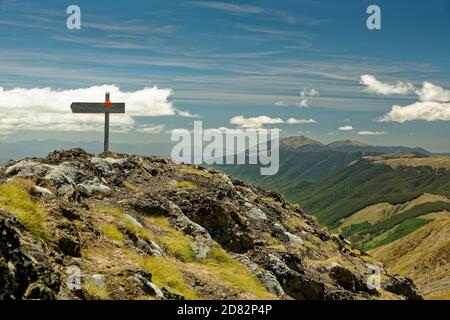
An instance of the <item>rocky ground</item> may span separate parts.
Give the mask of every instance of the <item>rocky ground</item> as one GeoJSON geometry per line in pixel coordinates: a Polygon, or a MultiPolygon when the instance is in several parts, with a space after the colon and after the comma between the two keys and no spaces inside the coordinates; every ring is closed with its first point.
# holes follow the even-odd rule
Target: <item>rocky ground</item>
{"type": "Polygon", "coordinates": [[[262,190],[255,186],[231,178],[219,171],[175,163],[166,158],[133,156],[109,153],[97,157],[78,149],[51,152],[46,158],[31,158],[7,163],[0,167],[0,299],[421,299],[414,284],[407,278],[389,275],[375,259],[354,247],[341,237],[329,233],[298,206],[286,202],[280,194],[262,190]],[[381,267],[381,289],[369,289],[366,281],[371,275],[369,265],[381,267]]]}

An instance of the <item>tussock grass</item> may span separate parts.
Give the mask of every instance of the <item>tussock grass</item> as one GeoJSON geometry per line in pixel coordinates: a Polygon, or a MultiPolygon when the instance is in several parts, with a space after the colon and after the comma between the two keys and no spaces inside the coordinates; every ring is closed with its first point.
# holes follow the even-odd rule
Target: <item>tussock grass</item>
{"type": "Polygon", "coordinates": [[[255,295],[259,299],[272,299],[274,298],[261,284],[258,278],[253,273],[240,263],[232,258],[227,252],[218,247],[212,247],[207,257],[203,262],[211,272],[229,284],[234,289],[241,292],[249,292],[255,295]]]}
{"type": "Polygon", "coordinates": [[[182,181],[177,182],[174,186],[176,188],[194,189],[196,189],[199,187],[193,183],[189,181],[184,180],[182,181]]]}
{"type": "Polygon", "coordinates": [[[110,299],[110,298],[109,294],[105,288],[103,288],[94,282],[88,279],[86,279],[83,284],[83,288],[85,289],[88,294],[94,297],[97,297],[103,300],[107,300],[110,299]]]}
{"type": "Polygon", "coordinates": [[[169,259],[165,259],[152,256],[154,257],[139,257],[139,264],[148,271],[152,274],[152,282],[156,284],[158,287],[162,288],[166,287],[171,291],[177,294],[179,294],[190,300],[197,299],[199,298],[195,292],[187,285],[183,275],[178,269],[176,265],[171,261],[169,259]]]}
{"type": "Polygon", "coordinates": [[[124,240],[124,236],[120,230],[114,225],[112,224],[104,223],[100,225],[100,229],[104,235],[113,240],[120,241],[124,240]]]}
{"type": "Polygon", "coordinates": [[[181,172],[190,174],[199,175],[207,178],[211,177],[211,174],[208,172],[204,170],[192,167],[185,167],[180,170],[181,172]]]}
{"type": "Polygon", "coordinates": [[[100,212],[114,217],[124,223],[128,231],[128,232],[133,233],[140,236],[145,239],[150,240],[152,240],[152,238],[149,233],[149,232],[139,225],[136,222],[132,217],[126,214],[121,210],[116,208],[106,207],[102,207],[100,208],[95,208],[94,211],[100,212]]]}
{"type": "Polygon", "coordinates": [[[123,182],[122,182],[124,186],[133,191],[137,191],[138,189],[138,188],[134,186],[131,182],[127,180],[123,180],[123,182]]]}
{"type": "Polygon", "coordinates": [[[145,228],[137,225],[135,221],[119,209],[113,208],[96,208],[95,211],[101,212],[117,218],[124,223],[128,231],[129,232],[137,235],[146,240],[153,241],[165,249],[175,257],[184,262],[193,262],[195,259],[192,247],[192,241],[183,233],[171,226],[169,219],[165,217],[147,216],[144,219],[146,226],[154,228],[156,232],[151,232],[145,228]]]}
{"type": "Polygon", "coordinates": [[[153,235],[155,240],[159,245],[164,247],[167,251],[178,259],[184,262],[193,262],[195,259],[194,253],[192,247],[192,240],[183,233],[177,230],[173,227],[171,225],[168,218],[164,217],[148,216],[144,218],[146,225],[158,229],[158,231],[163,231],[153,235]]]}
{"type": "Polygon", "coordinates": [[[14,182],[2,185],[0,185],[0,207],[7,211],[9,211],[16,216],[19,221],[33,234],[45,240],[50,240],[51,236],[46,228],[45,222],[47,217],[46,213],[36,202],[32,200],[29,194],[24,189],[23,181],[21,182],[14,182]]]}

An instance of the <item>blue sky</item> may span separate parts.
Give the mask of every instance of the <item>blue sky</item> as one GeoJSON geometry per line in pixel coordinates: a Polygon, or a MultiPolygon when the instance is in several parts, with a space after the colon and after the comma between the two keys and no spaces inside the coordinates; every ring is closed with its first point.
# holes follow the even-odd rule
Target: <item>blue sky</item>
{"type": "MultiPolygon", "coordinates": [[[[313,0],[224,2],[210,1],[24,1],[0,0],[0,85],[10,98],[18,87],[25,96],[33,89],[49,87],[53,92],[114,84],[122,91],[132,92],[155,86],[167,90],[161,93],[166,112],[162,115],[148,114],[133,116],[131,125],[145,130],[117,130],[112,137],[116,142],[151,142],[168,140],[167,131],[173,128],[191,128],[196,115],[209,128],[227,127],[232,128],[243,124],[230,120],[241,115],[245,121],[256,122],[263,116],[273,119],[281,119],[283,123],[261,123],[263,128],[278,127],[285,136],[302,134],[326,142],[345,139],[352,139],[380,145],[420,146],[438,152],[450,152],[448,100],[444,99],[450,86],[450,40],[450,0],[416,1],[317,1],[313,0]],[[381,9],[382,30],[368,30],[366,26],[366,7],[376,3],[381,9]],[[66,7],[76,3],[81,9],[81,30],[67,30],[66,25],[66,7]],[[423,81],[443,90],[438,98],[427,99],[416,91],[423,89],[423,81]],[[401,114],[390,114],[384,122],[376,121],[392,111],[392,106],[407,107],[416,103],[415,108],[401,109],[401,114]],[[371,75],[378,82],[361,83],[361,75],[371,75]],[[308,121],[291,124],[286,123],[289,118],[308,121]],[[398,93],[399,82],[409,88],[398,93]]],[[[14,113],[0,102],[0,113],[4,119],[0,141],[55,138],[70,140],[100,140],[102,135],[87,128],[81,130],[58,127],[46,130],[49,119],[32,114],[46,108],[26,104],[32,111],[26,126],[14,128],[14,113]]],[[[56,112],[54,117],[69,117],[56,112]]],[[[18,112],[16,118],[24,117],[18,112]]]]}

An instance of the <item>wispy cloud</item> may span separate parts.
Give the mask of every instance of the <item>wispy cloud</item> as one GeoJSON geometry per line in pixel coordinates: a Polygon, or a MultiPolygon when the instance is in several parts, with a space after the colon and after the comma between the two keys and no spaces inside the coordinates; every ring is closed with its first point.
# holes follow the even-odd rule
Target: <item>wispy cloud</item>
{"type": "Polygon", "coordinates": [[[316,26],[322,24],[326,20],[310,17],[293,15],[289,13],[284,11],[260,6],[244,4],[239,4],[223,2],[213,1],[198,1],[194,2],[190,2],[191,5],[198,7],[213,9],[218,10],[234,15],[238,16],[247,15],[255,15],[259,16],[264,19],[269,19],[281,21],[285,23],[292,24],[299,24],[311,26],[316,26]]]}
{"type": "Polygon", "coordinates": [[[302,108],[307,107],[309,106],[310,98],[319,96],[319,92],[313,88],[312,88],[309,90],[303,89],[300,93],[300,101],[296,104],[297,106],[302,108]]]}
{"type": "Polygon", "coordinates": [[[387,133],[388,132],[380,131],[358,131],[357,134],[363,136],[377,136],[386,135],[387,133]]]}

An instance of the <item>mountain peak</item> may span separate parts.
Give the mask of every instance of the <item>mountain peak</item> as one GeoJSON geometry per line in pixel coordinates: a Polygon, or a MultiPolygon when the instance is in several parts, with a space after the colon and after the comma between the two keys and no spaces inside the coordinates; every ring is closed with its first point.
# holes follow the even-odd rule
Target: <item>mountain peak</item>
{"type": "Polygon", "coordinates": [[[346,139],[348,140],[342,140],[333,142],[327,145],[329,147],[333,149],[343,147],[368,147],[371,145],[357,141],[346,139]]]}
{"type": "Polygon", "coordinates": [[[280,146],[281,146],[288,149],[297,149],[302,148],[307,146],[311,147],[320,147],[318,148],[325,147],[323,146],[325,145],[318,141],[309,138],[304,136],[290,136],[292,137],[288,137],[280,139],[280,146]]]}

